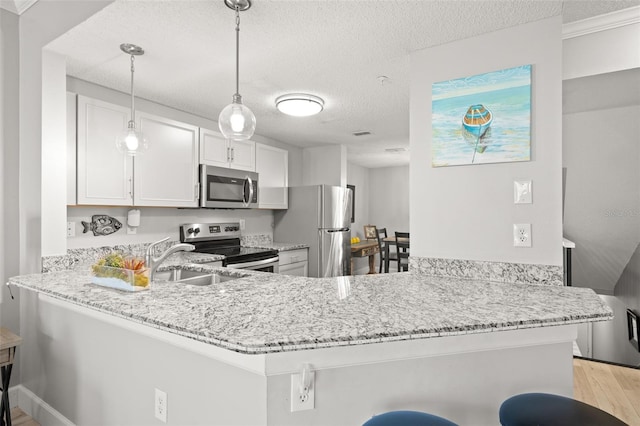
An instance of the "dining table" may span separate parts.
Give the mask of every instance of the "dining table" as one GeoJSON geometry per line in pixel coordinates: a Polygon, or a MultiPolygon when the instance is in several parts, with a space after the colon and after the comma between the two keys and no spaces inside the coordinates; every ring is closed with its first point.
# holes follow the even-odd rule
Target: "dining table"
{"type": "Polygon", "coordinates": [[[397,241],[403,242],[410,243],[410,238],[402,237],[397,238],[394,236],[389,236],[381,240],[385,242],[384,247],[384,258],[385,260],[384,265],[384,269],[387,274],[389,271],[389,262],[390,246],[395,246],[397,241]]]}

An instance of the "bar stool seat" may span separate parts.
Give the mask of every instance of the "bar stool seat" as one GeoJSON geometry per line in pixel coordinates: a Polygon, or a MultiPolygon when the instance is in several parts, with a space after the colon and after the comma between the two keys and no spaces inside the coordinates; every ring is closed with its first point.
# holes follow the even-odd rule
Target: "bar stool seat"
{"type": "Polygon", "coordinates": [[[402,410],[403,411],[393,411],[374,416],[369,420],[362,425],[364,426],[457,426],[456,424],[444,418],[434,415],[422,412],[402,410]]]}
{"type": "Polygon", "coordinates": [[[514,396],[504,401],[499,409],[499,418],[502,426],[531,426],[535,425],[554,426],[578,425],[583,426],[625,426],[626,423],[604,411],[592,406],[573,399],[557,395],[542,393],[528,393],[514,396]]]}

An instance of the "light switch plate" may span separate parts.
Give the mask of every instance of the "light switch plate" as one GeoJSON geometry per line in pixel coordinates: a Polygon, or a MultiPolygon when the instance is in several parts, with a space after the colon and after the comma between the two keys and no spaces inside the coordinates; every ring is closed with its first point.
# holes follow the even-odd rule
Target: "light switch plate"
{"type": "Polygon", "coordinates": [[[532,180],[521,180],[519,181],[514,181],[514,204],[528,204],[532,203],[532,180]]]}

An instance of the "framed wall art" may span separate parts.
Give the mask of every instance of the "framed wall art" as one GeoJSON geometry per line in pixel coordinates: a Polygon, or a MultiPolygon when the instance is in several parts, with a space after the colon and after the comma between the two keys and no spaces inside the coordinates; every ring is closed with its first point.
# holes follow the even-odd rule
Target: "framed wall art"
{"type": "Polygon", "coordinates": [[[377,239],[376,226],[372,225],[365,225],[364,228],[364,233],[365,239],[377,239]]]}
{"type": "Polygon", "coordinates": [[[531,64],[432,84],[432,167],[527,161],[531,160],[531,64]]]}

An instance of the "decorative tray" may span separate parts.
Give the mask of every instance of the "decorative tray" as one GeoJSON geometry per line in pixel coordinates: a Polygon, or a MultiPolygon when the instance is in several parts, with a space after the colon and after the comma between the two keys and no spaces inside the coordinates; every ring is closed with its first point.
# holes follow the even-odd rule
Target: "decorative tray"
{"type": "Polygon", "coordinates": [[[94,266],[91,282],[98,285],[108,287],[129,291],[140,291],[149,289],[148,274],[148,269],[134,271],[134,270],[104,266],[94,266]]]}

